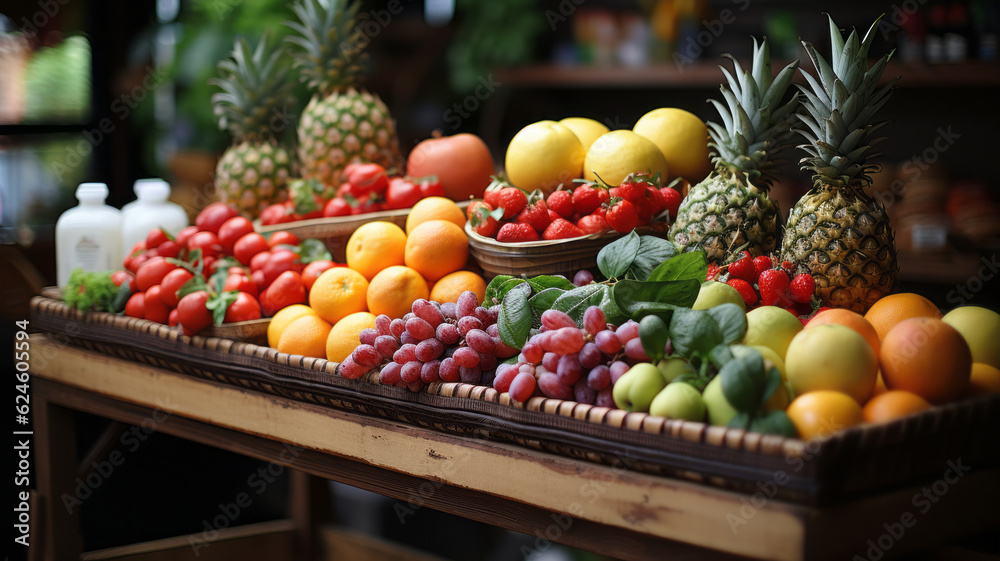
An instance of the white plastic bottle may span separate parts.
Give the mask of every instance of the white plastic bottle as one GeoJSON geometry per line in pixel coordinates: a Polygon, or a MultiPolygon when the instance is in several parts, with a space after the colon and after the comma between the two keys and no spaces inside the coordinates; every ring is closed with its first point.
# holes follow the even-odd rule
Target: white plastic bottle
{"type": "Polygon", "coordinates": [[[59,286],[64,286],[75,268],[80,267],[89,272],[111,271],[121,267],[123,254],[121,236],[122,212],[105,204],[109,191],[105,183],[82,183],[77,187],[76,194],[79,205],[64,212],[56,222],[56,249],[57,281],[59,286]]]}
{"type": "Polygon", "coordinates": [[[170,185],[162,179],[142,179],[135,182],[134,191],[138,199],[123,206],[122,241],[123,251],[129,251],[138,241],[145,240],[150,230],[154,228],[162,228],[172,236],[176,236],[178,232],[189,224],[187,213],[180,205],[168,201],[171,190],[170,185]]]}

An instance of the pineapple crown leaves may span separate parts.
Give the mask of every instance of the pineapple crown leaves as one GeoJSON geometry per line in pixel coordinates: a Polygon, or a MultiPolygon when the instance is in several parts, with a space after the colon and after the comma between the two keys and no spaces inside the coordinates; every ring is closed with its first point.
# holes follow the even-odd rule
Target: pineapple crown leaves
{"type": "Polygon", "coordinates": [[[325,97],[335,91],[353,86],[360,71],[363,58],[362,49],[368,42],[360,26],[356,25],[360,3],[356,0],[299,0],[291,6],[299,21],[286,21],[285,25],[296,32],[284,39],[294,46],[293,56],[295,68],[300,69],[301,80],[325,97]]]}
{"type": "Polygon", "coordinates": [[[760,44],[753,38],[752,69],[746,72],[733,56],[724,55],[733,62],[735,76],[724,67],[720,66],[728,82],[720,87],[726,105],[714,99],[709,100],[718,110],[724,125],[713,122],[707,123],[712,141],[709,145],[718,153],[713,159],[716,166],[722,165],[739,170],[755,178],[775,163],[770,158],[773,153],[787,147],[795,112],[799,106],[798,92],[794,92],[790,99],[782,105],[782,101],[798,66],[798,60],[793,61],[783,68],[776,76],[772,76],[768,43],[765,37],[760,44]]]}
{"type": "MultiPolygon", "coordinates": [[[[285,115],[286,108],[295,102],[292,92],[293,83],[289,79],[289,69],[282,59],[283,51],[268,45],[268,37],[265,32],[254,49],[245,38],[237,38],[229,58],[218,62],[219,75],[208,82],[224,90],[213,95],[211,99],[220,129],[229,131],[237,141],[246,140],[257,142],[272,141],[280,130],[275,130],[273,115],[285,115]]],[[[283,128],[286,123],[282,119],[280,124],[283,128]]]]}
{"type": "Polygon", "coordinates": [[[846,39],[828,14],[831,40],[831,63],[827,62],[810,43],[802,41],[819,79],[802,70],[808,85],[799,87],[805,98],[803,105],[807,112],[796,116],[806,126],[797,130],[809,143],[798,146],[809,155],[800,160],[801,169],[814,171],[813,182],[844,186],[870,181],[869,174],[879,170],[879,165],[869,162],[880,154],[870,152],[871,147],[885,137],[873,138],[874,133],[889,122],[870,123],[872,118],[888,99],[898,77],[879,88],[878,83],[888,61],[894,52],[889,52],[869,68],[868,55],[879,19],[874,22],[862,40],[854,28],[846,39]]]}

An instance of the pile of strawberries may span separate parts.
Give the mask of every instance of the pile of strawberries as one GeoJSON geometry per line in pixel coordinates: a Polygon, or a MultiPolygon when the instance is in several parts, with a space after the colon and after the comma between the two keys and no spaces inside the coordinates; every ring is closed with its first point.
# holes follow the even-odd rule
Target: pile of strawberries
{"type": "Polygon", "coordinates": [[[352,163],[345,168],[344,175],[348,179],[335,190],[314,179],[293,181],[289,187],[289,200],[283,203],[271,205],[263,210],[260,217],[263,226],[316,218],[349,216],[365,213],[409,208],[423,198],[433,196],[444,196],[445,192],[441,183],[436,177],[414,178],[390,175],[383,166],[373,163],[352,163]]]}
{"type": "Polygon", "coordinates": [[[760,306],[776,306],[784,308],[797,316],[810,315],[814,312],[813,299],[815,291],[815,280],[810,274],[802,273],[793,276],[793,264],[784,260],[779,267],[775,267],[771,257],[765,255],[752,257],[749,251],[743,251],[741,257],[730,264],[721,266],[714,264],[708,264],[707,280],[717,280],[725,282],[737,290],[742,297],[748,310],[760,306]]]}
{"type": "Polygon", "coordinates": [[[477,234],[505,243],[566,239],[612,231],[627,233],[640,226],[668,227],[681,203],[682,194],[672,187],[660,187],[660,176],[637,173],[629,175],[619,186],[611,187],[600,181],[592,183],[581,183],[571,190],[558,189],[545,197],[540,190],[530,193],[497,179],[486,190],[483,200],[472,203],[466,210],[471,226],[477,234]]]}

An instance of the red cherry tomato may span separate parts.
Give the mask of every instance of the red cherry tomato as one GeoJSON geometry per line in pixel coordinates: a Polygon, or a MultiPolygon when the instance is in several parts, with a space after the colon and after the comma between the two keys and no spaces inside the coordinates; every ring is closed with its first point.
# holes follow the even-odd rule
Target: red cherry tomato
{"type": "Polygon", "coordinates": [[[197,226],[192,225],[184,228],[176,235],[175,241],[179,247],[187,247],[187,243],[191,236],[192,236],[199,231],[197,226]]]}
{"type": "Polygon", "coordinates": [[[359,167],[364,164],[361,162],[355,161],[346,165],[343,171],[342,178],[349,178],[352,173],[359,167]]]}
{"type": "Polygon", "coordinates": [[[156,228],[149,231],[145,240],[145,248],[152,249],[159,247],[164,242],[168,241],[169,239],[166,233],[160,228],[156,228]]]}
{"type": "Polygon", "coordinates": [[[187,243],[189,250],[201,249],[203,257],[217,257],[222,254],[223,249],[215,233],[208,231],[199,231],[189,238],[187,243]]]}
{"type": "Polygon", "coordinates": [[[265,315],[272,316],[285,307],[295,304],[305,304],[307,300],[306,289],[300,274],[294,271],[285,271],[278,276],[268,287],[261,303],[265,315]]]}
{"type": "Polygon", "coordinates": [[[349,216],[351,213],[351,206],[342,198],[338,197],[329,201],[324,208],[323,216],[328,217],[349,216]]]}
{"type": "Polygon", "coordinates": [[[273,233],[268,240],[270,248],[273,248],[279,245],[283,245],[298,246],[300,243],[300,239],[295,235],[289,232],[281,230],[273,233]]]}
{"type": "Polygon", "coordinates": [[[389,183],[384,169],[381,165],[373,163],[364,163],[353,166],[347,177],[349,182],[352,186],[354,192],[358,195],[373,193],[381,193],[385,191],[389,183]]]}
{"type": "Polygon", "coordinates": [[[301,274],[302,278],[307,290],[311,290],[313,285],[318,277],[327,270],[334,267],[335,263],[329,260],[319,260],[308,263],[301,274]]]}
{"type": "Polygon", "coordinates": [[[160,284],[163,278],[171,271],[177,268],[178,266],[167,262],[165,258],[156,256],[143,263],[139,268],[136,275],[136,284],[138,289],[142,291],[147,291],[151,286],[160,284]]]}
{"type": "Polygon", "coordinates": [[[160,284],[161,289],[160,296],[161,300],[169,307],[176,307],[178,304],[178,292],[194,275],[188,271],[182,268],[178,268],[169,272],[162,280],[160,284]]]}
{"type": "Polygon", "coordinates": [[[301,272],[304,268],[299,259],[299,255],[289,250],[279,249],[272,252],[271,256],[262,269],[264,274],[265,284],[269,286],[279,275],[287,271],[301,272]]]}
{"type": "Polygon", "coordinates": [[[224,222],[237,215],[237,211],[221,202],[217,202],[209,205],[202,210],[196,217],[195,224],[200,231],[208,231],[214,233],[218,233],[219,229],[224,222]]]}
{"type": "Polygon", "coordinates": [[[158,285],[154,285],[145,292],[144,307],[145,305],[145,319],[164,324],[168,322],[170,309],[161,299],[161,287],[158,285]]]}
{"type": "Polygon", "coordinates": [[[445,196],[445,191],[440,181],[436,178],[425,178],[420,181],[419,187],[423,198],[434,196],[445,196]]]}
{"type": "Polygon", "coordinates": [[[251,258],[249,265],[251,272],[262,270],[264,266],[271,257],[271,251],[262,251],[251,258]]]}
{"type": "Polygon", "coordinates": [[[256,284],[243,272],[237,273],[230,273],[223,286],[223,292],[233,291],[233,290],[250,294],[256,298],[258,294],[258,290],[256,284]]]}
{"type": "Polygon", "coordinates": [[[176,326],[179,321],[179,312],[176,308],[170,311],[168,318],[168,325],[172,327],[176,326]]]}
{"type": "Polygon", "coordinates": [[[286,206],[282,204],[274,204],[266,207],[260,214],[260,221],[262,225],[272,225],[284,222],[286,206]]]}
{"type": "Polygon", "coordinates": [[[390,209],[397,209],[410,208],[423,197],[419,186],[404,178],[400,177],[393,177],[390,182],[386,194],[386,206],[390,209]]]}
{"type": "Polygon", "coordinates": [[[133,273],[137,273],[143,264],[152,257],[145,251],[137,255],[125,264],[127,270],[133,273]]]}
{"type": "Polygon", "coordinates": [[[112,281],[116,287],[120,287],[123,283],[127,283],[131,292],[134,293],[137,291],[137,283],[134,275],[127,271],[115,271],[111,276],[112,281]]]}
{"type": "Polygon", "coordinates": [[[224,322],[228,323],[253,320],[261,318],[261,307],[255,296],[245,292],[239,292],[235,301],[232,302],[227,309],[225,315],[224,322]]]}
{"type": "Polygon", "coordinates": [[[258,298],[263,300],[263,295],[265,290],[267,286],[264,281],[265,280],[264,273],[262,269],[258,269],[251,273],[251,279],[254,283],[258,290],[258,298]]]}
{"type": "Polygon", "coordinates": [[[172,258],[176,258],[179,254],[180,246],[174,241],[167,240],[159,245],[156,250],[160,256],[172,258]]]}
{"type": "Polygon", "coordinates": [[[230,274],[244,274],[247,272],[245,268],[241,266],[232,266],[227,269],[227,273],[230,274]]]}
{"type": "Polygon", "coordinates": [[[255,231],[252,222],[246,218],[241,216],[234,216],[222,224],[219,229],[218,238],[225,254],[232,254],[233,246],[237,240],[246,234],[255,231]]]}
{"type": "Polygon", "coordinates": [[[268,251],[269,247],[267,240],[260,234],[256,232],[252,232],[246,234],[238,239],[234,245],[233,250],[234,257],[241,263],[245,265],[249,265],[253,257],[261,252],[268,251]]]}
{"type": "Polygon", "coordinates": [[[142,292],[137,292],[130,297],[126,304],[125,310],[125,314],[132,317],[141,318],[145,318],[145,304],[144,306],[145,294],[142,292]]]}
{"type": "Polygon", "coordinates": [[[208,256],[203,259],[202,276],[207,280],[211,276],[215,269],[216,257],[208,256]]]}
{"type": "Polygon", "coordinates": [[[185,296],[179,301],[177,309],[179,314],[179,322],[185,335],[191,336],[210,326],[213,320],[212,313],[207,307],[207,303],[209,296],[207,291],[196,291],[185,296]]]}

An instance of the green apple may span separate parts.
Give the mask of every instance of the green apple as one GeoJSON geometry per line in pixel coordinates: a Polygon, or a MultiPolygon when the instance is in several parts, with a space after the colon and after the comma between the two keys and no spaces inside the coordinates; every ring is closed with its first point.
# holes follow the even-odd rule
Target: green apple
{"type": "Polygon", "coordinates": [[[726,399],[723,393],[720,378],[717,376],[708,383],[703,392],[702,397],[707,413],[709,424],[716,426],[726,426],[738,412],[726,399]]]}
{"type": "Polygon", "coordinates": [[[742,297],[736,289],[723,282],[713,281],[707,281],[702,284],[695,302],[691,308],[695,310],[705,310],[726,303],[732,303],[736,304],[745,311],[745,304],[742,297]]]}
{"type": "Polygon", "coordinates": [[[705,416],[705,404],[700,393],[692,386],[683,382],[674,382],[668,384],[659,392],[650,404],[649,414],[665,417],[693,421],[703,421],[705,416]]]}
{"type": "Polygon", "coordinates": [[[747,313],[748,328],[743,343],[749,346],[765,346],[773,350],[780,358],[784,359],[786,352],[793,337],[802,330],[803,326],[797,317],[790,312],[781,308],[773,306],[762,306],[747,313]]]}
{"type": "Polygon", "coordinates": [[[684,374],[695,374],[695,371],[688,361],[678,357],[659,360],[657,367],[661,373],[666,383],[669,383],[678,377],[684,374]]]}
{"type": "Polygon", "coordinates": [[[802,331],[794,337],[788,349],[785,362],[788,380],[796,396],[819,390],[830,390],[839,391],[851,396],[860,404],[864,404],[873,392],[879,367],[878,357],[866,339],[854,330],[839,324],[822,324],[802,331]]]}
{"type": "Polygon", "coordinates": [[[1000,314],[991,310],[976,306],[963,306],[950,311],[941,319],[960,332],[970,347],[974,363],[982,363],[990,365],[996,368],[1000,368],[1000,347],[997,343],[1000,339],[1000,314]]]}
{"type": "Polygon", "coordinates": [[[666,384],[665,380],[657,367],[649,363],[637,363],[615,383],[612,392],[613,399],[618,407],[631,412],[636,411],[648,411],[651,402],[666,384]]]}

